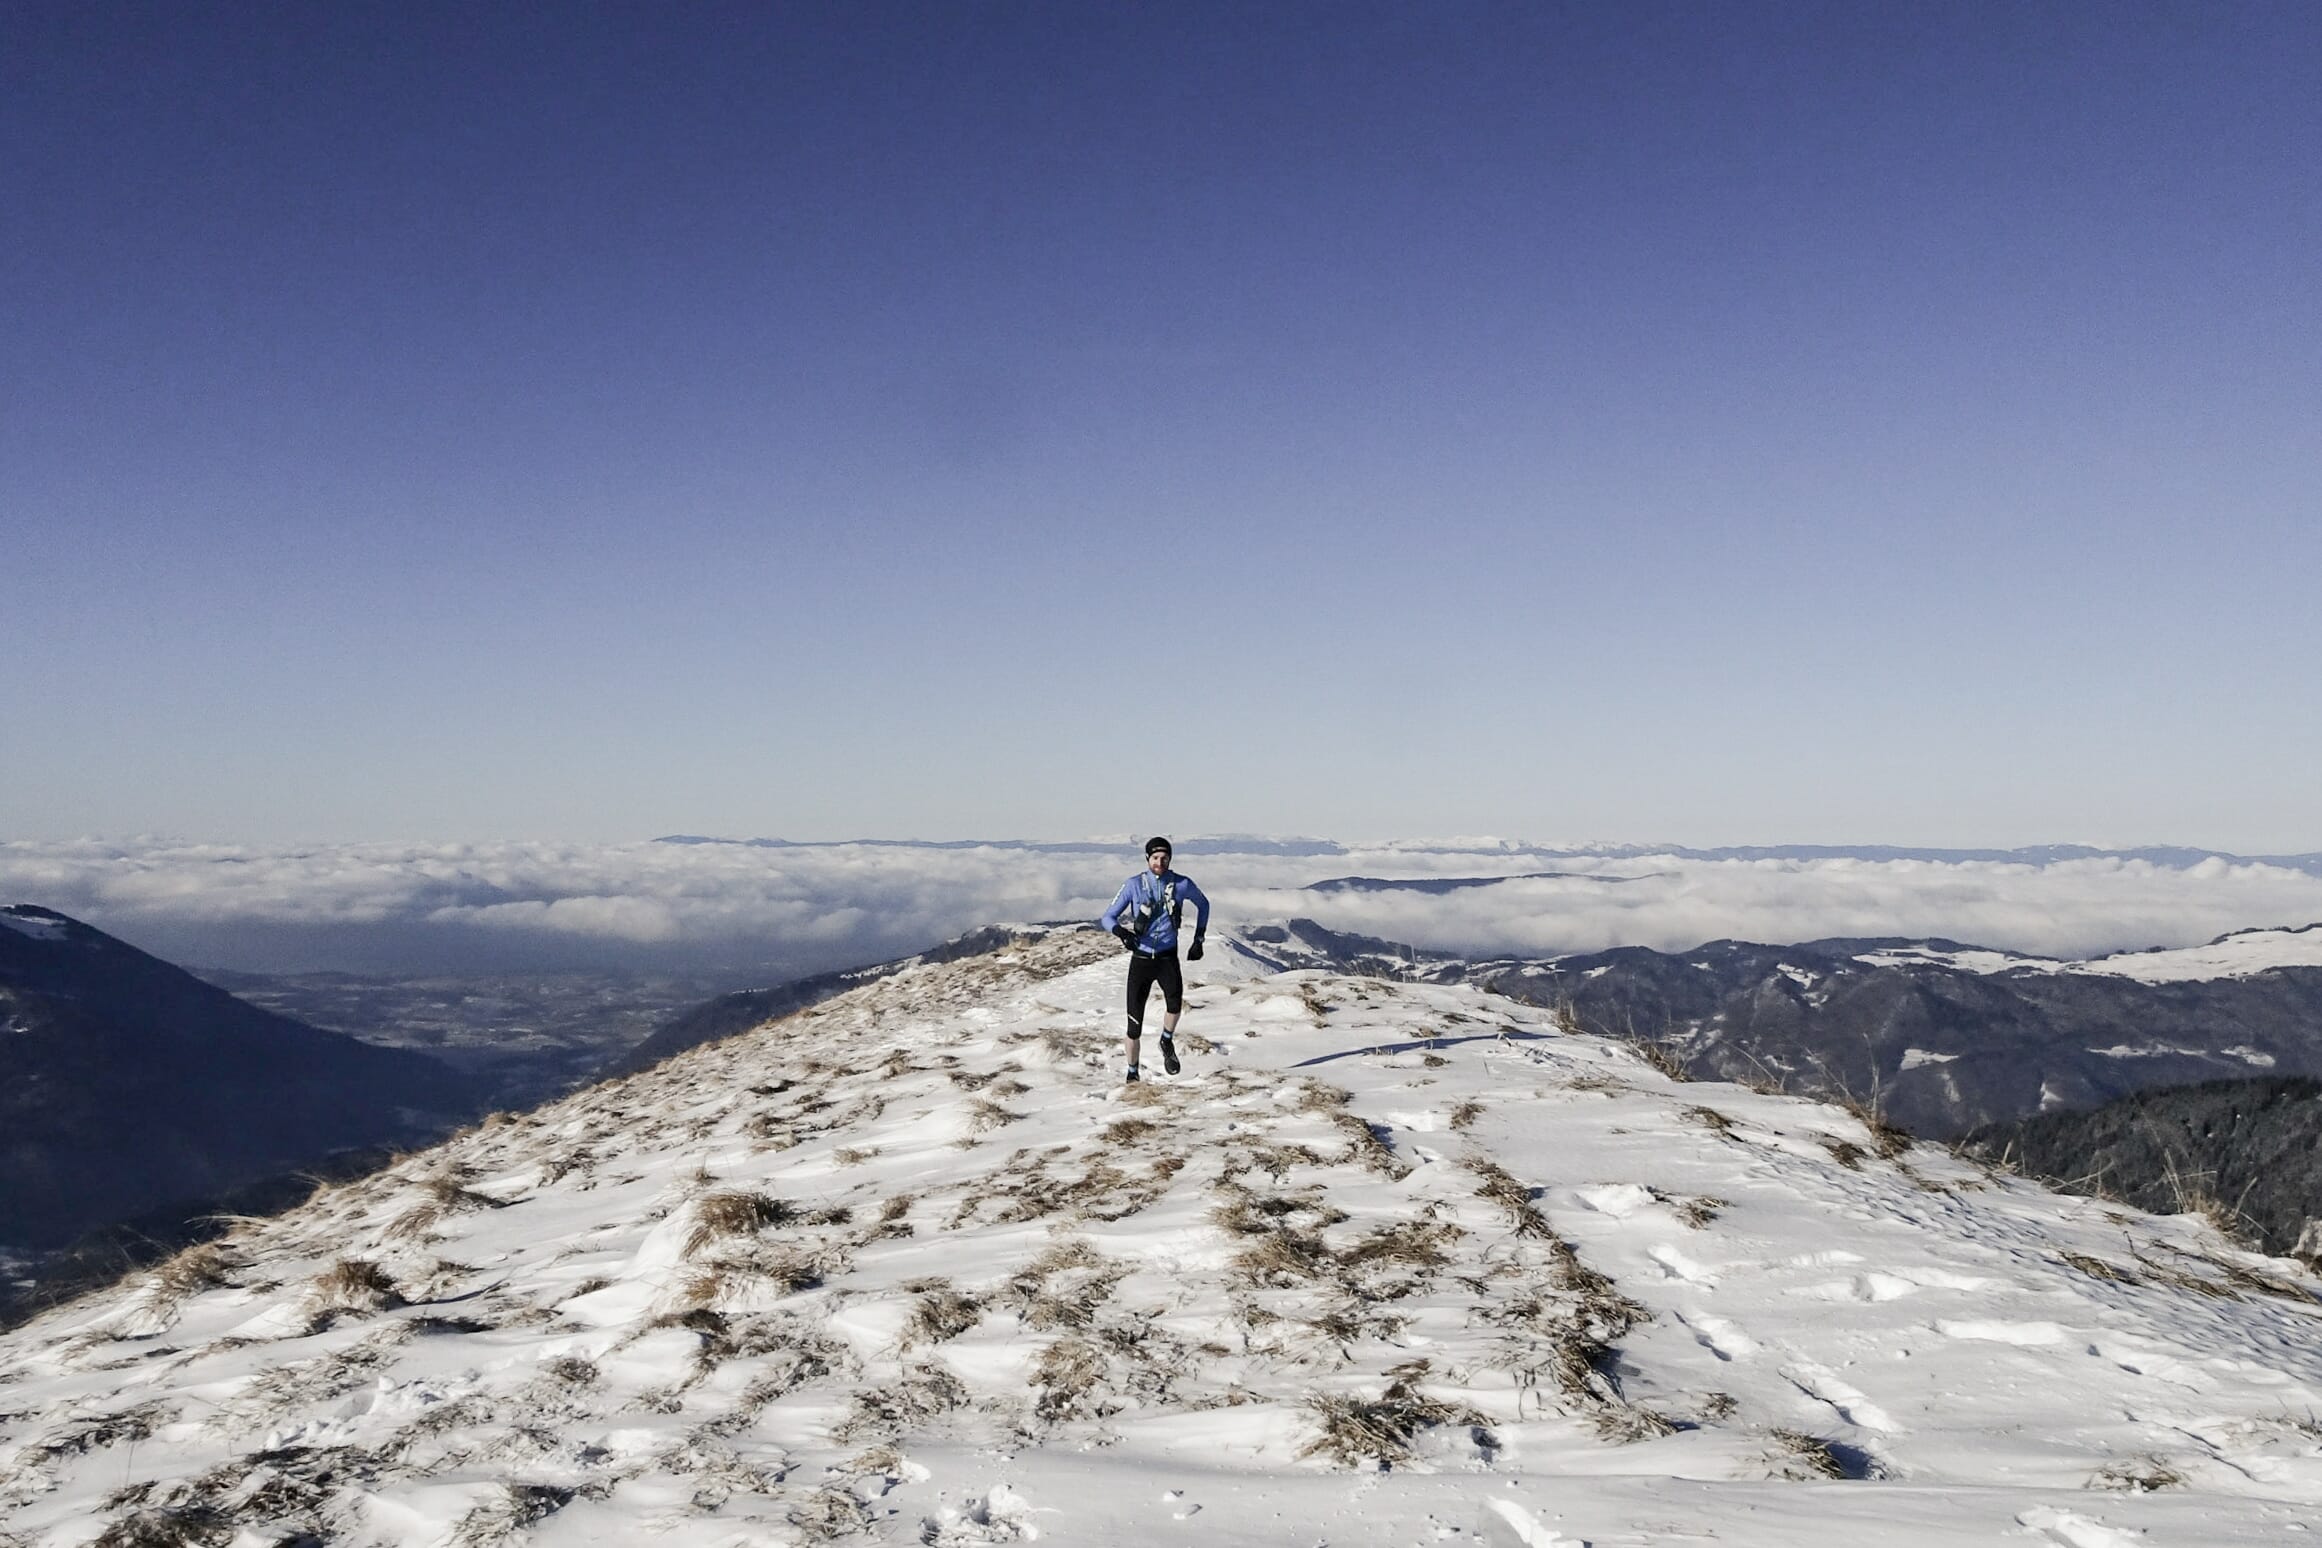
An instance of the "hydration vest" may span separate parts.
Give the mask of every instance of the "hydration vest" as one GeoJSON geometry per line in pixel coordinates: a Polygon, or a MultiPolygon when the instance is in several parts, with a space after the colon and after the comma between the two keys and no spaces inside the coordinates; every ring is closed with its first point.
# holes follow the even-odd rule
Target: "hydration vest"
{"type": "Polygon", "coordinates": [[[1144,877],[1139,877],[1139,897],[1132,919],[1132,928],[1140,938],[1163,909],[1168,912],[1173,928],[1181,926],[1183,904],[1176,894],[1176,883],[1173,877],[1164,882],[1158,899],[1148,896],[1144,877]]]}

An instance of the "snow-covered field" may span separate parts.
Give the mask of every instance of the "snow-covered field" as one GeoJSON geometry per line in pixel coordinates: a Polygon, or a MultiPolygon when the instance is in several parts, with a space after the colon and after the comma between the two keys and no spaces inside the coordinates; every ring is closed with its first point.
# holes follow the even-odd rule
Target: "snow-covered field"
{"type": "Polygon", "coordinates": [[[1672,1083],[1632,1052],[1478,991],[1269,970],[1227,939],[1194,969],[1182,1076],[1118,1082],[1120,956],[1110,938],[1076,931],[1027,939],[1006,955],[908,971],[783,1022],[462,1137],[0,1339],[0,1543],[468,1544],[899,1542],[1617,1545],[2285,1545],[2322,1525],[2322,1284],[2295,1263],[2241,1253],[2196,1218],[2156,1218],[2049,1191],[1881,1136],[1838,1109],[1724,1085],[1672,1083]]]}

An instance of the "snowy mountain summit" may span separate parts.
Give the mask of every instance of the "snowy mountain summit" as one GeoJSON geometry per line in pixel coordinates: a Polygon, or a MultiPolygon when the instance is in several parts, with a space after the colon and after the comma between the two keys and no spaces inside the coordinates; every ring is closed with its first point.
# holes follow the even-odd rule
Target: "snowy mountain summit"
{"type": "Polygon", "coordinates": [[[2149,1217],[1988,1172],[1827,1105],[1665,1076],[1627,1045],[1561,1031],[1552,1013],[1466,987],[1276,969],[1260,941],[1226,939],[1193,971],[1181,1077],[1119,1083],[1120,952],[1106,935],[1030,931],[996,954],[918,967],[521,1117],[499,1119],[0,1338],[0,1544],[894,1543],[1588,1545],[2277,1545],[2322,1534],[2322,1288],[2298,1263],[2240,1252],[2196,1216],[2149,1217]]]}

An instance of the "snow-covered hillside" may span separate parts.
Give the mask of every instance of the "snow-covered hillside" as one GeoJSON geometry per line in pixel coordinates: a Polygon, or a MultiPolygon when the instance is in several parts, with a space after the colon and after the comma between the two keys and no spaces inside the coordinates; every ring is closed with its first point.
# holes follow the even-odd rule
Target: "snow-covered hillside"
{"type": "Polygon", "coordinates": [[[1550,1015],[1468,988],[1265,971],[1225,942],[1195,969],[1183,1076],[1119,1084],[1119,954],[1110,937],[1069,931],[1029,937],[999,955],[919,968],[523,1117],[500,1120],[0,1339],[0,1543],[468,1544],[883,1542],[1620,1545],[2284,1545],[2322,1527],[2322,1300],[2297,1264],[2239,1253],[2196,1218],[2153,1218],[2046,1191],[1875,1132],[1840,1110],[1726,1085],[1672,1083],[1623,1045],[1559,1033],[1550,1015]]]}
{"type": "Polygon", "coordinates": [[[2115,953],[2090,959],[2067,961],[1985,949],[1918,946],[1891,948],[1864,954],[1858,959],[1875,967],[1929,963],[1977,973],[2037,972],[2090,974],[2123,977],[2154,984],[2245,977],[2284,968],[2322,967],[2322,923],[2297,927],[2253,929],[2229,933],[2201,946],[2115,953]]]}

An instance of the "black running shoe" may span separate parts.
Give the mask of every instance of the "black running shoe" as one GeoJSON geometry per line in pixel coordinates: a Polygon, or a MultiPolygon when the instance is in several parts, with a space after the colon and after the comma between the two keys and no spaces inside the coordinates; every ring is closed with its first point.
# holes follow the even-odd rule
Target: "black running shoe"
{"type": "Polygon", "coordinates": [[[1160,1048],[1163,1058],[1163,1066],[1166,1074],[1175,1075],[1180,1072],[1181,1065],[1171,1037],[1165,1036],[1160,1039],[1160,1048]]]}
{"type": "Polygon", "coordinates": [[[1127,1082],[1134,1083],[1139,1081],[1140,1077],[1138,1066],[1130,1065],[1127,1070],[1125,1078],[1127,1082]]]}

